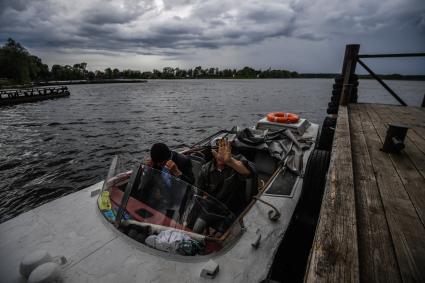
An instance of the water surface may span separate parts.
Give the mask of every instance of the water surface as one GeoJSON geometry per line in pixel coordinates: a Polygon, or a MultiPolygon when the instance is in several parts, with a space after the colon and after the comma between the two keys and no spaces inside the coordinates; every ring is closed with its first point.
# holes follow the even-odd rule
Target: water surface
{"type": "MultiPolygon", "coordinates": [[[[321,123],[326,114],[327,104],[330,100],[333,80],[327,79],[272,79],[268,80],[160,80],[139,84],[70,85],[71,97],[17,105],[0,108],[0,223],[41,204],[61,196],[84,188],[103,179],[113,155],[122,154],[135,159],[144,159],[152,143],[163,142],[174,148],[192,144],[222,128],[230,128],[234,125],[251,126],[270,111],[285,111],[297,113],[317,123],[321,123]]],[[[390,85],[411,105],[420,105],[425,91],[425,82],[391,81],[390,85]]],[[[368,102],[397,103],[376,81],[365,80],[360,82],[359,100],[368,102]]]]}

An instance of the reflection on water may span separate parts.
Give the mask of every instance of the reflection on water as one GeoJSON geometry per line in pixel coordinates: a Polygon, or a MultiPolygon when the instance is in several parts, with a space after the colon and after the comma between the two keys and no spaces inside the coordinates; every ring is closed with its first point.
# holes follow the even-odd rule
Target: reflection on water
{"type": "MultiPolygon", "coordinates": [[[[70,85],[71,97],[0,108],[0,222],[60,196],[79,190],[101,180],[105,175],[113,155],[122,154],[132,158],[141,159],[146,155],[152,143],[164,142],[175,148],[191,144],[222,128],[230,128],[234,125],[250,126],[270,111],[287,111],[297,113],[319,124],[323,120],[330,97],[333,81],[329,79],[298,79],[272,80],[195,80],[151,81],[141,84],[70,85]]],[[[425,90],[425,82],[394,81],[389,84],[411,105],[420,105],[425,90]]],[[[375,81],[360,81],[359,100],[373,102],[396,103],[375,81]]]]}

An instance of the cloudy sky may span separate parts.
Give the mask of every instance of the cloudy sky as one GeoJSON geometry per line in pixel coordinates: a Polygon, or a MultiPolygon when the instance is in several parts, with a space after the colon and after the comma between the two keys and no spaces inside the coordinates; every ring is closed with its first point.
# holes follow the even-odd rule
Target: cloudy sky
{"type": "MultiPolygon", "coordinates": [[[[126,68],[144,70],[161,69],[167,66],[188,68],[200,65],[204,67],[239,68],[247,65],[257,68],[282,68],[303,72],[339,72],[346,43],[361,43],[361,53],[425,52],[425,0],[264,0],[260,1],[244,0],[159,0],[149,1],[127,0],[0,0],[0,43],[11,37],[20,42],[49,65],[56,64],[72,64],[78,62],[87,62],[90,69],[103,69],[109,66],[121,69],[126,68]]],[[[368,59],[372,68],[381,73],[425,74],[425,59],[368,59]]]]}

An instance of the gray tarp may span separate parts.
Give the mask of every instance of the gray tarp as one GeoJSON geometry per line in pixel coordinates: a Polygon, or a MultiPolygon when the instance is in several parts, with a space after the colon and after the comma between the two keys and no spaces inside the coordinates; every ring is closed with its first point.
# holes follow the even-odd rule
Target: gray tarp
{"type": "Polygon", "coordinates": [[[267,131],[255,130],[247,128],[237,133],[237,137],[234,141],[234,145],[239,148],[265,151],[278,162],[286,162],[287,168],[295,173],[301,174],[303,151],[309,148],[311,144],[299,141],[290,130],[286,129],[280,131],[269,133],[267,131]]]}

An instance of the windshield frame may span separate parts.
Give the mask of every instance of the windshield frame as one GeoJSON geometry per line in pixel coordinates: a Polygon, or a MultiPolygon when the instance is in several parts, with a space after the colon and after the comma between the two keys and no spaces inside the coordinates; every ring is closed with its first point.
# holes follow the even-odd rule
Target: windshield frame
{"type": "MultiPolygon", "coordinates": [[[[111,174],[114,170],[120,160],[117,160],[114,156],[108,175],[107,179],[104,183],[102,191],[109,190],[115,185],[112,180],[117,179],[117,183],[126,183],[124,193],[119,202],[113,202],[118,208],[117,215],[112,224],[117,228],[125,222],[123,218],[124,214],[128,213],[127,206],[132,190],[137,183],[137,179],[139,179],[140,175],[144,168],[148,168],[151,170],[155,170],[162,173],[162,172],[142,162],[138,162],[130,171],[119,173],[111,174]],[[122,179],[121,176],[125,176],[122,179]]],[[[223,207],[233,215],[231,222],[227,225],[225,230],[220,236],[210,236],[203,233],[197,233],[193,231],[187,231],[183,229],[176,228],[184,233],[193,233],[203,237],[207,240],[217,242],[222,244],[222,249],[233,241],[230,239],[237,238],[243,229],[243,221],[238,216],[234,215],[226,205],[222,203],[214,197],[205,192],[194,185],[192,185],[174,176],[170,175],[170,177],[176,180],[180,183],[184,183],[191,191],[196,191],[205,195],[216,204],[219,204],[220,207],[223,207]]],[[[166,229],[169,228],[174,228],[158,224],[166,229]]]]}

